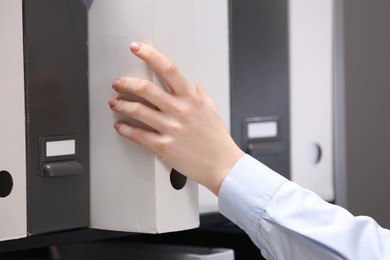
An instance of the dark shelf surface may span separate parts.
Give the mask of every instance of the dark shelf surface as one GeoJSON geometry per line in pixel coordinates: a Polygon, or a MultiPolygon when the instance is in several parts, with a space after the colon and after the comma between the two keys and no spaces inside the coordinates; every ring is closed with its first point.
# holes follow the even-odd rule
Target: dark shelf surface
{"type": "MultiPolygon", "coordinates": [[[[34,236],[19,239],[0,242],[0,253],[34,249],[37,248],[41,248],[56,245],[70,244],[93,241],[110,239],[127,237],[132,236],[141,236],[144,234],[137,233],[123,232],[100,230],[86,228],[84,229],[80,229],[34,236]]],[[[223,224],[229,223],[229,221],[219,213],[200,215],[200,222],[201,224],[200,229],[217,226],[223,224]]]]}
{"type": "Polygon", "coordinates": [[[220,214],[216,213],[214,214],[207,214],[200,217],[200,227],[196,229],[162,234],[145,234],[97,230],[89,228],[30,237],[21,239],[2,242],[0,244],[0,259],[9,259],[13,260],[26,259],[104,259],[104,256],[117,257],[118,252],[126,254],[126,250],[135,244],[147,244],[189,246],[212,248],[229,248],[234,250],[236,260],[245,259],[262,259],[260,252],[243,231],[220,214]]]}

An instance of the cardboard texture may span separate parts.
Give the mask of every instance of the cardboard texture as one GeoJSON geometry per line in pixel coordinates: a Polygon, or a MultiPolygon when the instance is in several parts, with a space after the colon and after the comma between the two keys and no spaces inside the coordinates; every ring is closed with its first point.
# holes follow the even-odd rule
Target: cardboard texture
{"type": "Polygon", "coordinates": [[[27,233],[26,208],[26,165],[25,132],[24,95],[23,49],[22,0],[2,0],[0,3],[0,37],[1,46],[0,51],[0,120],[1,124],[0,131],[0,241],[25,237],[27,233]]]}
{"type": "Polygon", "coordinates": [[[324,199],[330,201],[334,200],[333,161],[333,140],[334,136],[333,97],[333,0],[317,2],[306,0],[290,1],[289,14],[290,46],[290,97],[291,105],[290,109],[291,121],[291,179],[301,185],[316,192],[324,199]],[[318,152],[317,147],[320,147],[320,158],[316,157],[318,152]]]}
{"type": "Polygon", "coordinates": [[[196,184],[188,179],[183,189],[175,190],[170,181],[170,168],[162,163],[156,156],[119,136],[112,126],[120,117],[108,108],[108,99],[115,94],[111,87],[112,81],[121,76],[144,78],[159,84],[158,79],[146,65],[131,54],[128,48],[130,42],[139,41],[152,44],[169,57],[178,65],[191,82],[195,80],[195,33],[194,0],[181,1],[169,0],[139,0],[135,1],[119,0],[108,1],[104,0],[95,0],[90,9],[89,21],[90,109],[91,214],[91,228],[150,233],[159,233],[194,228],[199,225],[198,210],[198,192],[196,184]]]}

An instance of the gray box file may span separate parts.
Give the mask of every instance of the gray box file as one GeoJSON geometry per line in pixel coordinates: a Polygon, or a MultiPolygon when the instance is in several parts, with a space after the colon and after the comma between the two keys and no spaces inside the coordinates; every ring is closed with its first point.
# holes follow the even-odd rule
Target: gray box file
{"type": "Polygon", "coordinates": [[[288,25],[288,2],[283,0],[271,1],[240,1],[230,0],[230,29],[231,35],[230,43],[231,51],[230,55],[231,73],[231,134],[241,148],[274,170],[286,177],[290,177],[290,165],[289,92],[288,25]],[[255,121],[260,122],[271,121],[277,123],[277,133],[259,138],[247,138],[247,132],[248,124],[255,121]]]}
{"type": "Polygon", "coordinates": [[[87,227],[89,223],[89,158],[88,99],[88,57],[87,8],[81,0],[63,0],[59,1],[45,0],[23,0],[24,7],[25,73],[26,130],[27,142],[27,225],[29,234],[38,234],[82,227],[87,227]],[[51,174],[43,176],[45,168],[50,170],[51,174]],[[52,146],[59,151],[51,153],[52,146]]]}
{"type": "Polygon", "coordinates": [[[307,1],[262,1],[252,0],[238,1],[230,0],[231,58],[231,110],[232,136],[241,148],[280,174],[317,193],[325,200],[334,201],[335,197],[334,177],[337,157],[341,157],[339,151],[334,145],[336,141],[335,133],[341,134],[335,123],[339,118],[334,112],[336,103],[340,96],[335,90],[334,79],[335,66],[340,66],[334,55],[334,1],[317,2],[307,1]]]}

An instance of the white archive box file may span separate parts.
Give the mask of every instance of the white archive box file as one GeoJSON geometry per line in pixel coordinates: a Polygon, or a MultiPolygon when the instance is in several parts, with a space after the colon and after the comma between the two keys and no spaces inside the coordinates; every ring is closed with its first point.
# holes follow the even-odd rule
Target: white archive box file
{"type": "Polygon", "coordinates": [[[182,189],[174,189],[170,180],[171,168],[163,164],[156,156],[119,136],[113,128],[113,124],[120,118],[107,106],[108,99],[115,94],[111,87],[112,81],[121,76],[126,76],[142,78],[158,83],[157,78],[145,64],[129,52],[129,42],[136,41],[152,44],[176,63],[190,81],[194,83],[195,75],[195,13],[193,0],[178,1],[174,0],[95,0],[90,9],[89,14],[90,123],[91,203],[91,228],[152,233],[159,233],[194,228],[199,225],[198,199],[198,185],[188,179],[182,189]]]}
{"type": "MultiPolygon", "coordinates": [[[[210,97],[213,99],[227,127],[230,128],[230,79],[229,56],[229,15],[228,0],[195,0],[196,14],[196,78],[200,81],[210,97]]],[[[218,199],[213,193],[203,186],[199,185],[199,208],[201,214],[218,212],[218,199]]]]}
{"type": "Polygon", "coordinates": [[[27,233],[26,204],[26,160],[25,137],[24,85],[23,50],[23,28],[22,1],[8,0],[1,0],[0,5],[0,87],[1,91],[0,98],[0,120],[1,124],[0,131],[0,241],[25,237],[27,233]]]}
{"type": "Polygon", "coordinates": [[[301,185],[318,193],[324,199],[332,202],[335,198],[334,185],[334,150],[333,146],[334,134],[334,92],[333,81],[334,59],[333,46],[334,40],[333,25],[334,12],[332,0],[317,2],[305,0],[290,1],[289,8],[290,54],[290,100],[291,130],[291,179],[301,185]]]}

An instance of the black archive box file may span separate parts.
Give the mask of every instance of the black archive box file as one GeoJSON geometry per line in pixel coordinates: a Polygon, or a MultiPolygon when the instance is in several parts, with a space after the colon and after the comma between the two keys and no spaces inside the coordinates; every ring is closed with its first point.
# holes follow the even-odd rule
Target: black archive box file
{"type": "Polygon", "coordinates": [[[243,150],[284,176],[290,178],[290,124],[289,83],[288,22],[288,2],[283,0],[270,1],[262,0],[230,0],[229,4],[230,10],[230,54],[231,86],[230,92],[231,100],[231,135],[243,150]],[[273,132],[263,135],[256,135],[248,136],[248,130],[251,125],[263,127],[268,126],[274,127],[273,132]]]}
{"type": "Polygon", "coordinates": [[[32,235],[74,228],[87,227],[89,223],[89,164],[88,79],[88,25],[87,8],[81,0],[23,0],[24,18],[25,91],[27,148],[27,225],[28,233],[32,235]]]}
{"type": "Polygon", "coordinates": [[[194,0],[180,1],[172,15],[170,7],[175,0],[120,1],[62,0],[1,0],[0,33],[6,36],[1,39],[2,44],[0,64],[5,72],[0,78],[2,93],[0,97],[0,117],[3,121],[12,123],[1,127],[0,150],[0,174],[6,185],[0,185],[0,241],[81,228],[95,228],[111,230],[152,233],[175,231],[197,227],[199,223],[197,185],[189,180],[181,190],[173,188],[170,178],[171,169],[151,154],[143,151],[129,142],[124,142],[111,126],[117,118],[104,101],[113,93],[109,85],[122,71],[138,72],[133,75],[153,77],[150,69],[134,60],[129,63],[116,59],[116,54],[128,53],[129,31],[135,38],[150,39],[165,52],[175,56],[190,77],[194,77],[195,25],[194,0]],[[168,39],[183,43],[183,37],[186,45],[192,48],[179,51],[168,43],[168,39]],[[89,122],[96,123],[93,129],[89,129],[89,122]],[[90,166],[94,166],[94,176],[90,174],[90,166]],[[135,25],[139,20],[143,23],[135,25]],[[125,147],[125,153],[120,152],[125,147]]]}

